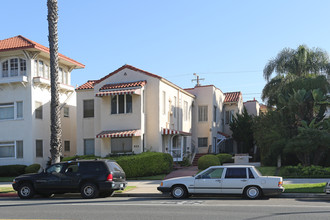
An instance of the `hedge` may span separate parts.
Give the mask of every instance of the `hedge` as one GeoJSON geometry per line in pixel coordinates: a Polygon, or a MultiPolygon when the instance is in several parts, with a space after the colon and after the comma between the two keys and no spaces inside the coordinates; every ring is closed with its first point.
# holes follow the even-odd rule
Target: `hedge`
{"type": "Polygon", "coordinates": [[[0,176],[3,177],[10,177],[17,176],[21,175],[25,173],[25,168],[28,166],[24,165],[6,165],[4,166],[0,166],[0,176]]]}
{"type": "Polygon", "coordinates": [[[118,164],[122,167],[126,174],[127,178],[150,176],[162,174],[168,174],[172,170],[173,164],[173,159],[170,154],[155,152],[146,152],[137,155],[127,156],[123,156],[116,158],[109,158],[111,159],[115,159],[118,164]]]}
{"type": "Polygon", "coordinates": [[[41,164],[34,164],[27,166],[25,169],[25,173],[37,173],[39,170],[41,166],[39,165],[41,164]]]}
{"type": "Polygon", "coordinates": [[[223,154],[218,154],[216,155],[218,158],[221,165],[224,163],[228,163],[226,162],[231,163],[235,161],[231,158],[234,157],[230,154],[222,153],[223,154]]]}
{"type": "Polygon", "coordinates": [[[199,170],[203,170],[211,166],[221,165],[220,164],[220,162],[217,156],[209,154],[210,155],[205,155],[199,158],[198,161],[198,168],[199,170]]]}
{"type": "MultiPolygon", "coordinates": [[[[127,178],[137,177],[154,176],[152,175],[166,174],[172,171],[173,165],[173,159],[171,155],[166,153],[154,152],[144,152],[144,153],[133,155],[118,156],[106,157],[102,159],[109,159],[114,160],[122,167],[126,174],[127,178]]],[[[67,157],[62,159],[62,161],[67,161],[77,159],[91,159],[100,158],[100,157],[88,155],[81,156],[67,157]]]]}
{"type": "Polygon", "coordinates": [[[299,164],[298,166],[285,166],[280,168],[279,175],[287,178],[329,178],[330,176],[330,167],[313,166],[315,165],[305,167],[299,164]]]}

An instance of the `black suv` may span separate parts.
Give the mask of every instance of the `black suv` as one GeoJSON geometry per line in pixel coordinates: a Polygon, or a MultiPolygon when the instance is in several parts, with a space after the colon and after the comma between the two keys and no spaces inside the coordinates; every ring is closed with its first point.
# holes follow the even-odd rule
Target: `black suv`
{"type": "Polygon", "coordinates": [[[49,197],[53,194],[73,193],[80,192],[82,197],[88,199],[94,198],[99,196],[104,197],[112,196],[115,190],[123,190],[127,185],[125,173],[119,165],[115,161],[105,160],[83,160],[79,161],[72,161],[57,163],[50,166],[48,168],[37,174],[27,174],[16,177],[13,182],[13,188],[17,191],[20,198],[23,199],[31,199],[36,193],[44,197],[49,197]]]}

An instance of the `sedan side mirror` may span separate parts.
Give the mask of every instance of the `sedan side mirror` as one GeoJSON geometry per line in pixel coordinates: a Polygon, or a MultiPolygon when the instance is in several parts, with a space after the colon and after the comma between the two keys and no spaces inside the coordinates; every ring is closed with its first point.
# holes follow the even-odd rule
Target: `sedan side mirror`
{"type": "Polygon", "coordinates": [[[201,179],[201,177],[202,176],[198,175],[194,178],[197,179],[201,179]]]}

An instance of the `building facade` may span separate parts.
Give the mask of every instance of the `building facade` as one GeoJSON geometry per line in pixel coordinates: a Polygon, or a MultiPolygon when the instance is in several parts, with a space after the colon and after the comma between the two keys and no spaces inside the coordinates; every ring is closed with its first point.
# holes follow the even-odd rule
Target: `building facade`
{"type": "MultiPolygon", "coordinates": [[[[50,68],[49,49],[22,36],[18,36],[0,41],[0,165],[19,164],[29,165],[33,163],[38,163],[45,166],[50,156],[50,101],[51,97],[50,86],[50,68]]],[[[84,68],[84,65],[59,53],[59,88],[60,92],[59,96],[61,105],[62,135],[63,156],[76,155],[76,96],[74,88],[70,85],[71,77],[71,72],[73,69],[84,68]]]]}
{"type": "Polygon", "coordinates": [[[195,153],[220,152],[220,146],[230,135],[226,133],[226,111],[233,111],[232,115],[237,112],[241,113],[243,104],[241,93],[238,91],[238,98],[226,103],[226,94],[212,85],[206,86],[199,86],[189,89],[183,89],[160,76],[148,72],[126,64],[120,68],[98,80],[90,80],[76,89],[77,95],[77,155],[97,155],[102,157],[114,154],[133,153],[139,153],[147,151],[152,151],[170,153],[176,161],[181,161],[184,156],[190,156],[195,153]]]}

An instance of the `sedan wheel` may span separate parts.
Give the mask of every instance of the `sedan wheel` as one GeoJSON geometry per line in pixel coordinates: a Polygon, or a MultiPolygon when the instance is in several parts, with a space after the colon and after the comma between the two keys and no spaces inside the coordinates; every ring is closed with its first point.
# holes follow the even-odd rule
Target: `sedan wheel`
{"type": "Polygon", "coordinates": [[[187,191],[185,187],[183,186],[174,186],[171,191],[171,196],[176,199],[180,199],[188,197],[187,196],[187,191]]]}
{"type": "Polygon", "coordinates": [[[85,183],[81,188],[81,196],[86,199],[91,199],[97,197],[99,195],[99,191],[95,184],[91,183],[85,183]]]}
{"type": "Polygon", "coordinates": [[[18,196],[22,199],[30,199],[34,197],[35,193],[34,189],[31,184],[27,183],[24,183],[20,185],[18,191],[18,196]]]}
{"type": "Polygon", "coordinates": [[[256,199],[260,197],[261,195],[261,191],[259,187],[253,186],[251,186],[245,189],[245,193],[244,193],[246,198],[251,199],[256,199]]]}

